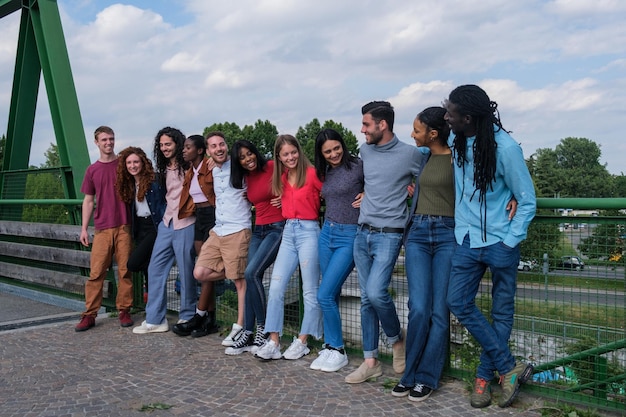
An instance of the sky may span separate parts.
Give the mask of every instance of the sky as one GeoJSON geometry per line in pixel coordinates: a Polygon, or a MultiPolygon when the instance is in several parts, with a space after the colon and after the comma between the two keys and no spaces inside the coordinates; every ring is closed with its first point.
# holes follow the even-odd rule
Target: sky
{"type": "MultiPolygon", "coordinates": [[[[363,143],[360,107],[371,100],[389,100],[396,110],[395,132],[401,140],[412,143],[410,136],[415,115],[428,106],[439,105],[458,84],[479,84],[498,105],[503,125],[522,146],[526,159],[541,148],[554,148],[566,137],[586,137],[601,146],[601,161],[612,174],[626,173],[626,142],[619,130],[626,117],[626,1],[618,0],[485,0],[479,1],[445,0],[315,0],[239,0],[230,2],[210,0],[149,0],[118,2],[106,0],[57,0],[92,162],[98,158],[92,132],[100,125],[109,125],[116,131],[116,150],[138,145],[151,154],[155,134],[164,126],[178,127],[187,135],[199,134],[212,123],[233,122],[243,127],[267,119],[282,133],[293,133],[315,118],[343,123],[363,143]]],[[[0,133],[6,133],[20,12],[0,19],[0,133]]],[[[44,152],[55,140],[43,81],[40,88],[30,165],[44,163],[44,152]]]]}

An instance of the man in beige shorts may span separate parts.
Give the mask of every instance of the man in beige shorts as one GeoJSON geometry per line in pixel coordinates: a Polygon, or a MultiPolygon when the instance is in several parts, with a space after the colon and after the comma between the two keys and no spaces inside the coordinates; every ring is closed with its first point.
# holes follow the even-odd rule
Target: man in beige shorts
{"type": "Polygon", "coordinates": [[[244,313],[244,307],[246,287],[244,276],[247,260],[248,247],[251,237],[251,203],[246,199],[247,186],[239,189],[233,187],[230,180],[231,168],[231,160],[223,133],[219,132],[212,132],[207,135],[207,151],[217,166],[212,170],[214,181],[214,189],[216,197],[216,222],[202,248],[194,269],[194,277],[200,282],[221,280],[225,278],[233,280],[237,291],[238,307],[238,313],[237,322],[232,325],[232,330],[221,344],[225,346],[232,346],[237,339],[243,335],[244,313]]]}

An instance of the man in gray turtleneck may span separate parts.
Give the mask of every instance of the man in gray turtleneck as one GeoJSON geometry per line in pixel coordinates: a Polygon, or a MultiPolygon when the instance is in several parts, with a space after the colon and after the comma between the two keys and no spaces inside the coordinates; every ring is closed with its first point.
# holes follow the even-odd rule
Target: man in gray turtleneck
{"type": "Polygon", "coordinates": [[[395,305],[388,291],[393,269],[400,251],[404,230],[409,218],[407,203],[408,192],[407,187],[420,172],[424,155],[416,147],[400,141],[393,132],[394,110],[390,103],[383,101],[373,101],[362,107],[363,120],[361,132],[365,134],[366,144],[361,147],[360,154],[362,160],[365,180],[363,200],[360,207],[359,226],[354,245],[354,258],[358,273],[361,296],[361,320],[363,339],[364,362],[359,368],[345,378],[347,383],[360,383],[382,375],[382,368],[378,359],[379,323],[387,337],[387,341],[393,348],[393,368],[396,373],[403,373],[405,365],[404,333],[400,325],[395,305]]]}

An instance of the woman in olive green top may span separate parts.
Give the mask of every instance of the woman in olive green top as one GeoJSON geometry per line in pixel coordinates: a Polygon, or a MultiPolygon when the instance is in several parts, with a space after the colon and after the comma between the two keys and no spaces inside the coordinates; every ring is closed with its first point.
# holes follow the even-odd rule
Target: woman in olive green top
{"type": "Polygon", "coordinates": [[[409,400],[422,401],[429,397],[432,391],[438,388],[447,350],[449,322],[449,312],[446,301],[451,260],[456,247],[454,232],[454,188],[451,152],[447,144],[450,129],[443,117],[447,110],[441,107],[430,107],[421,112],[414,121],[412,136],[418,146],[430,148],[430,154],[415,185],[411,215],[412,221],[406,237],[406,266],[409,294],[409,310],[406,343],[406,367],[402,378],[392,391],[392,395],[400,397],[408,395],[409,400]]]}

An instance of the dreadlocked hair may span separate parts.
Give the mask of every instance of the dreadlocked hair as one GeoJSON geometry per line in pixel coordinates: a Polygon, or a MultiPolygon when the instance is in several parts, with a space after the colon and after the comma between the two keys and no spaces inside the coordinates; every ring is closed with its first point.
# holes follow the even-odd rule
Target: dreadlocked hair
{"type": "MultiPolygon", "coordinates": [[[[484,242],[486,240],[486,194],[489,189],[493,190],[492,184],[495,180],[496,164],[496,148],[495,133],[501,129],[506,131],[502,126],[496,102],[490,100],[486,92],[476,85],[465,85],[455,88],[450,94],[449,101],[455,105],[458,112],[461,116],[470,116],[475,129],[476,139],[473,144],[474,172],[473,184],[475,188],[471,198],[478,192],[481,212],[481,229],[484,242]]],[[[456,134],[453,144],[457,165],[465,170],[464,165],[467,161],[467,138],[463,132],[456,134]]]]}

